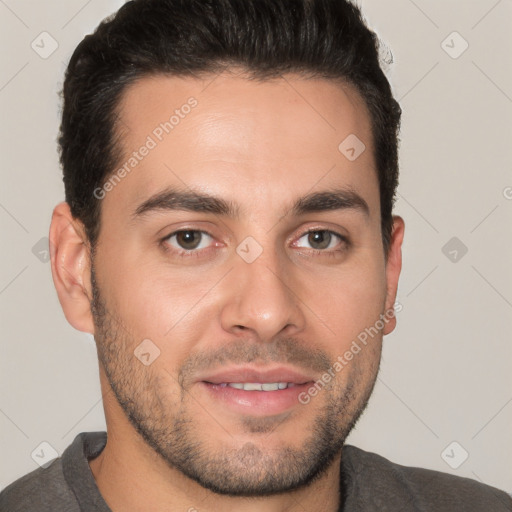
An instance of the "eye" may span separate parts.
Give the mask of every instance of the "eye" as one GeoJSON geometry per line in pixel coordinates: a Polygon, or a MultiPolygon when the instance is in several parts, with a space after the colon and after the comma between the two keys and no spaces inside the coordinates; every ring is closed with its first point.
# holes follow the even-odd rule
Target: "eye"
{"type": "MultiPolygon", "coordinates": [[[[342,250],[348,243],[347,238],[339,234],[329,230],[310,230],[302,236],[299,240],[305,239],[312,249],[322,252],[330,252],[326,249],[332,249],[342,242],[342,247],[337,250],[342,250]]],[[[307,247],[298,243],[296,244],[299,247],[307,247]]]]}
{"type": "Polygon", "coordinates": [[[184,252],[189,252],[206,248],[213,239],[209,234],[203,231],[189,229],[191,230],[182,230],[174,232],[164,239],[164,241],[179,251],[184,252]]]}

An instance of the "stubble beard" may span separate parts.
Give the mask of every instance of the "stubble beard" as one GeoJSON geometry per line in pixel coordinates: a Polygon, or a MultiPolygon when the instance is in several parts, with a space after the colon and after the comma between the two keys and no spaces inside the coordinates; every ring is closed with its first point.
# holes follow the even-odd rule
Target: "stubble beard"
{"type": "MultiPolygon", "coordinates": [[[[371,367],[373,376],[368,380],[367,370],[356,368],[344,389],[324,388],[318,395],[324,395],[324,404],[300,446],[284,445],[280,449],[265,450],[265,436],[272,436],[282,422],[293,421],[293,417],[284,419],[244,417],[241,424],[246,432],[254,435],[254,442],[247,442],[239,448],[219,447],[218,451],[210,447],[213,443],[204,436],[205,429],[198,428],[193,414],[187,408],[196,402],[187,398],[187,392],[181,387],[180,393],[169,394],[169,375],[157,375],[151,366],[144,366],[132,353],[138,343],[102,299],[96,280],[93,266],[91,273],[93,295],[91,307],[95,325],[95,338],[99,359],[114,395],[135,430],[146,442],[170,467],[179,471],[205,488],[222,495],[252,497],[276,495],[308,486],[323,476],[339,454],[348,435],[364,412],[374,387],[380,365],[380,355],[371,367]]],[[[286,349],[293,350],[293,344],[286,344],[286,349]]],[[[211,412],[203,411],[206,418],[211,412]]]]}

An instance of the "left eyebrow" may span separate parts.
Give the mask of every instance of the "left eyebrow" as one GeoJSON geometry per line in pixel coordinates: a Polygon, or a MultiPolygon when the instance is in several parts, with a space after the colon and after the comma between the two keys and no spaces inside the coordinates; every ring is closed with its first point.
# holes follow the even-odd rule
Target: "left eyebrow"
{"type": "Polygon", "coordinates": [[[292,214],[296,216],[303,215],[307,213],[335,210],[353,210],[361,213],[366,217],[370,217],[370,210],[367,202],[358,194],[353,190],[349,188],[342,188],[308,194],[298,199],[294,204],[292,208],[292,214]]]}

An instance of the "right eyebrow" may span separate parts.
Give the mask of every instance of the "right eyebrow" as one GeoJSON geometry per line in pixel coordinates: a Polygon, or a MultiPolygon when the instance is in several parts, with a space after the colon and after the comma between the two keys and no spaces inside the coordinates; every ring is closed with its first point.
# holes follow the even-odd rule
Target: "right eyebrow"
{"type": "Polygon", "coordinates": [[[144,216],[152,212],[170,210],[182,210],[203,213],[208,213],[235,218],[239,218],[240,214],[240,207],[234,203],[218,197],[193,191],[182,191],[172,188],[167,188],[164,191],[157,193],[150,197],[137,207],[132,215],[135,218],[144,216]]]}

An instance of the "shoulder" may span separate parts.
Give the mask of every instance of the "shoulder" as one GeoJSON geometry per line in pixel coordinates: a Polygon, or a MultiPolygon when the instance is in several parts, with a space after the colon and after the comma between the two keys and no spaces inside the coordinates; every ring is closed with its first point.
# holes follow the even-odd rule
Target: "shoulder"
{"type": "Polygon", "coordinates": [[[77,435],[72,443],[66,448],[61,457],[56,458],[47,466],[37,469],[13,482],[0,493],[0,512],[61,512],[78,512],[82,509],[109,511],[108,507],[104,502],[97,488],[87,458],[96,456],[104,448],[107,436],[106,432],[85,432],[77,435]]]}
{"type": "Polygon", "coordinates": [[[78,504],[66,483],[63,472],[61,458],[56,458],[47,468],[39,468],[13,482],[0,493],[0,510],[8,512],[25,512],[37,510],[39,512],[47,512],[59,510],[70,512],[79,512],[78,504]]]}
{"type": "Polygon", "coordinates": [[[354,504],[364,505],[366,510],[399,510],[401,506],[406,510],[416,510],[421,511],[434,510],[438,512],[455,510],[471,512],[491,510],[495,512],[512,511],[512,498],[504,491],[471,479],[427,469],[396,464],[381,456],[347,444],[342,450],[342,471],[348,499],[354,499],[354,504]]]}

